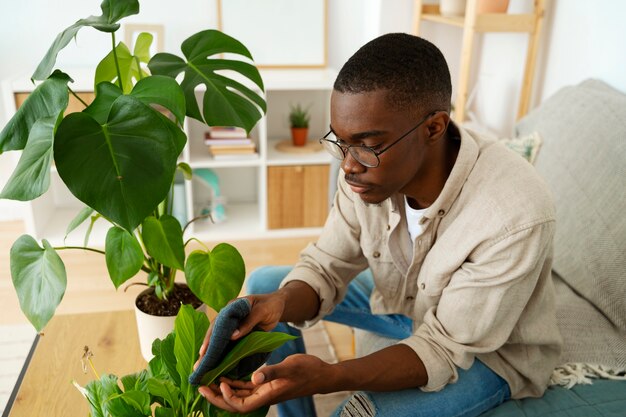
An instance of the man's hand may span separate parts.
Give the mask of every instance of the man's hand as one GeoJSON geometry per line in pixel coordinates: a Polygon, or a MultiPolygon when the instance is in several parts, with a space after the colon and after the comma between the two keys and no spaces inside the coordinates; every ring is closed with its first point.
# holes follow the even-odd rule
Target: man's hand
{"type": "MultiPolygon", "coordinates": [[[[281,317],[285,307],[284,297],[279,292],[270,294],[249,296],[246,297],[250,301],[251,307],[250,313],[240,324],[239,328],[235,330],[231,338],[232,340],[236,340],[248,334],[256,327],[269,331],[276,327],[281,317]]],[[[212,324],[209,328],[199,351],[199,357],[194,365],[194,369],[196,369],[202,358],[206,353],[209,343],[212,331],[212,324]]]]}
{"type": "Polygon", "coordinates": [[[219,386],[216,384],[200,387],[199,392],[212,404],[227,411],[241,413],[247,413],[262,407],[299,397],[332,391],[333,375],[333,365],[329,364],[314,356],[301,354],[297,354],[289,357],[279,364],[264,367],[253,373],[251,382],[235,381],[225,378],[221,378],[219,386]]]}

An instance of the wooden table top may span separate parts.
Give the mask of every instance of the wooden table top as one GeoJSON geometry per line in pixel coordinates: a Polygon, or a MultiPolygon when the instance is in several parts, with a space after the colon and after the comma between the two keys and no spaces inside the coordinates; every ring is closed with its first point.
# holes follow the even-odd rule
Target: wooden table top
{"type": "Polygon", "coordinates": [[[72,384],[73,379],[83,386],[96,378],[90,368],[87,374],[83,373],[81,361],[85,346],[89,346],[95,356],[91,359],[99,375],[110,373],[120,377],[144,369],[147,365],[140,352],[134,312],[130,310],[126,311],[55,316],[46,327],[37,344],[8,417],[58,416],[85,417],[89,416],[89,406],[87,401],[72,384]]]}

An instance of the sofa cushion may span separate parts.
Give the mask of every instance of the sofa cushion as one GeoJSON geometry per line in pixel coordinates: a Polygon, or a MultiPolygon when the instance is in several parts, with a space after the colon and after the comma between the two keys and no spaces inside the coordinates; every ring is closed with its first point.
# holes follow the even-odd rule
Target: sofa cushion
{"type": "Polygon", "coordinates": [[[599,380],[590,385],[577,385],[570,390],[559,387],[550,387],[542,398],[530,398],[522,400],[512,400],[504,403],[496,408],[481,415],[481,417],[588,417],[614,417],[623,416],[626,409],[626,381],[617,381],[599,380]]]}
{"type": "Polygon", "coordinates": [[[553,269],[575,291],[596,307],[615,325],[626,331],[626,163],[626,95],[597,80],[588,80],[578,85],[562,89],[521,120],[517,126],[517,135],[522,136],[537,131],[544,140],[534,165],[548,183],[554,195],[557,211],[557,226],[553,269]]]}

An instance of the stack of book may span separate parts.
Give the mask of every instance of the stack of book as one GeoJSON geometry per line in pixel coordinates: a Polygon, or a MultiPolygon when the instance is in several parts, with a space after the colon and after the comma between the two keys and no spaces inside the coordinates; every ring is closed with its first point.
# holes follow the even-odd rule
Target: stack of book
{"type": "Polygon", "coordinates": [[[233,159],[254,158],[258,157],[255,144],[247,135],[245,129],[237,127],[227,126],[213,126],[205,135],[204,143],[207,145],[209,152],[214,159],[233,159]]]}

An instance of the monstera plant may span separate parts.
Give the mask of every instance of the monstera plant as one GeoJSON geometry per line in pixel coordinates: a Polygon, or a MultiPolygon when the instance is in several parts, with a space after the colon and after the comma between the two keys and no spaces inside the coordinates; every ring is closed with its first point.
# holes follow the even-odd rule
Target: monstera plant
{"type": "MultiPolygon", "coordinates": [[[[184,239],[184,228],[172,214],[172,187],[177,171],[182,171],[188,180],[192,173],[189,166],[177,161],[188,139],[182,128],[186,116],[208,125],[237,126],[250,131],[266,111],[266,104],[262,96],[263,82],[248,50],[239,41],[216,30],[207,30],[194,34],[181,44],[182,56],[161,52],[150,58],[151,34],[140,34],[133,51],[115,38],[121,19],[139,13],[138,0],[104,0],[101,4],[102,15],[81,19],[58,35],[32,76],[37,86],[0,133],[0,152],[22,150],[19,161],[0,197],[24,201],[36,199],[48,190],[52,163],[69,191],[86,206],[68,226],[68,233],[84,222],[104,221],[109,223],[104,250],[85,246],[77,248],[103,253],[111,280],[116,288],[141,271],[145,272],[152,297],[159,305],[173,300],[176,311],[185,297],[178,296],[177,272],[183,272],[189,290],[201,301],[218,311],[237,294],[245,275],[243,259],[233,246],[223,244],[186,254],[185,247],[194,238],[184,239]],[[95,99],[79,112],[65,114],[70,94],[80,99],[72,89],[72,76],[55,67],[57,55],[83,29],[94,29],[111,38],[112,48],[96,68],[94,85],[95,99]],[[231,76],[246,80],[244,85],[231,76]]],[[[52,317],[66,290],[66,271],[59,252],[77,247],[54,247],[45,239],[40,242],[24,234],[12,246],[10,256],[12,278],[23,311],[37,330],[41,330],[52,317]]]]}

